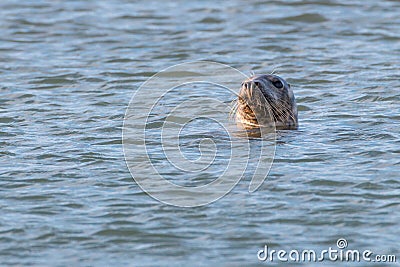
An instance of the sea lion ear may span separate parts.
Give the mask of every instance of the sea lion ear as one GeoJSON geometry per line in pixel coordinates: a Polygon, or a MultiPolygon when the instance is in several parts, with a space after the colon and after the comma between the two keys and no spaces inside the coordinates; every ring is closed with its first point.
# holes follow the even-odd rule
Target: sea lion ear
{"type": "Polygon", "coordinates": [[[291,86],[288,82],[288,87],[291,88],[291,86]]]}

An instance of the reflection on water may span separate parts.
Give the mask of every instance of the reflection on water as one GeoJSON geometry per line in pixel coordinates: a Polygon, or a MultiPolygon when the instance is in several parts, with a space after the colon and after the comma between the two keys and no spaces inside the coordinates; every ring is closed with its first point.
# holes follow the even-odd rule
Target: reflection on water
{"type": "MultiPolygon", "coordinates": [[[[0,262],[4,265],[132,265],[136,266],[181,265],[194,262],[198,265],[258,265],[257,252],[266,243],[275,249],[325,249],[341,237],[347,238],[350,248],[400,255],[397,241],[400,197],[399,162],[399,79],[400,5],[398,1],[321,1],[235,1],[216,3],[210,1],[134,3],[122,0],[100,1],[5,1],[0,2],[1,37],[0,48],[0,142],[1,180],[0,262]],[[275,159],[268,178],[256,192],[249,194],[251,170],[247,170],[243,178],[230,194],[208,206],[189,209],[167,206],[152,199],[133,182],[124,160],[121,138],[123,118],[131,96],[142,83],[158,71],[175,64],[200,59],[222,62],[237,68],[246,74],[274,72],[291,83],[298,103],[300,128],[296,131],[278,131],[275,159]]],[[[227,140],[217,124],[199,120],[187,128],[180,141],[185,145],[184,155],[193,160],[199,155],[197,136],[212,136],[217,147],[227,140]],[[206,132],[195,133],[201,124],[208,125],[206,132]]],[[[164,171],[183,184],[191,180],[200,184],[220,173],[227,156],[223,144],[217,155],[219,162],[200,177],[183,176],[166,165],[164,171]]],[[[229,102],[234,98],[223,96],[221,90],[209,90],[209,96],[229,102]]],[[[188,100],[186,92],[174,100],[178,103],[188,100]]],[[[153,156],[159,157],[155,138],[153,156]]],[[[257,139],[250,139],[250,144],[257,149],[257,139]]]]}

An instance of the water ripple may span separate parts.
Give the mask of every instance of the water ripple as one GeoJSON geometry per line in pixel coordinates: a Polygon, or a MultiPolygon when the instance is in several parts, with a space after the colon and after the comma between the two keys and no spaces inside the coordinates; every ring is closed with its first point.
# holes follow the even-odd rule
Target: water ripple
{"type": "MultiPolygon", "coordinates": [[[[87,266],[132,265],[136,266],[203,265],[258,265],[256,252],[266,243],[273,249],[326,249],[334,246],[338,237],[346,237],[354,249],[370,249],[377,253],[391,252],[399,255],[398,241],[400,149],[399,80],[398,61],[400,32],[399,1],[317,1],[232,1],[221,3],[206,1],[150,2],[144,3],[121,0],[101,1],[19,1],[5,0],[0,3],[0,79],[0,209],[0,266],[32,265],[87,266]],[[208,206],[190,209],[166,206],[153,200],[134,183],[124,161],[121,140],[122,120],[130,98],[140,85],[158,71],[175,64],[198,59],[205,59],[226,63],[244,72],[269,73],[273,71],[290,82],[298,102],[300,125],[299,131],[282,131],[278,133],[276,156],[269,176],[260,189],[252,194],[247,193],[249,180],[242,181],[228,196],[208,206]]],[[[221,165],[192,180],[184,176],[186,183],[202,183],[225,168],[221,165]]],[[[184,141],[189,148],[195,147],[197,134],[185,136],[184,141]]],[[[165,170],[181,181],[182,175],[171,167],[165,170]]],[[[209,94],[218,98],[217,91],[209,94]]],[[[187,99],[181,94],[179,101],[187,99]]]]}

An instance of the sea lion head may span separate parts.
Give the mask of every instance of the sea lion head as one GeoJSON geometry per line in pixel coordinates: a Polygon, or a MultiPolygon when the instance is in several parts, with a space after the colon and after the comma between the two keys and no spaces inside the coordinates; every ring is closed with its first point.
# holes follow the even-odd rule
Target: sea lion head
{"type": "Polygon", "coordinates": [[[248,129],[274,124],[277,129],[297,129],[298,125],[298,116],[295,98],[292,90],[289,84],[282,78],[276,75],[270,74],[266,74],[262,75],[255,75],[243,81],[238,97],[238,101],[236,113],[236,120],[243,128],[248,129]]]}

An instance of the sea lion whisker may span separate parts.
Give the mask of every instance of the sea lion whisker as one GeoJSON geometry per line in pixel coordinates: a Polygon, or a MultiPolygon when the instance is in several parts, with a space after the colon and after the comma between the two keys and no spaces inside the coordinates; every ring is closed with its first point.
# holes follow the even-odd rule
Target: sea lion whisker
{"type": "Polygon", "coordinates": [[[238,100],[236,99],[232,101],[231,104],[232,106],[229,114],[229,118],[232,119],[233,119],[237,112],[238,106],[238,100]]]}

